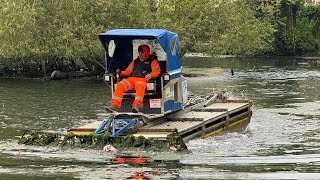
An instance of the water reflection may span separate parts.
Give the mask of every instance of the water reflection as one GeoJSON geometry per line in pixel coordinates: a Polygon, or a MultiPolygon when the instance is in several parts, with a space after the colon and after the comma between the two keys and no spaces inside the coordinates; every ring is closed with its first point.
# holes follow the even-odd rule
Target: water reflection
{"type": "Polygon", "coordinates": [[[49,149],[44,147],[29,147],[29,149],[18,149],[16,144],[12,142],[0,148],[5,148],[0,155],[1,168],[0,173],[5,175],[4,177],[17,177],[17,179],[21,179],[22,175],[29,175],[36,179],[41,176],[49,179],[53,177],[71,179],[71,178],[90,179],[133,179],[137,178],[142,179],[152,179],[156,178],[165,179],[175,179],[180,175],[176,173],[182,166],[178,159],[174,160],[153,159],[153,157],[126,155],[121,155],[114,157],[109,156],[108,154],[100,150],[71,149],[62,150],[58,148],[49,149]],[[21,177],[15,175],[19,173],[21,177]],[[10,146],[15,148],[9,148],[10,146]]]}

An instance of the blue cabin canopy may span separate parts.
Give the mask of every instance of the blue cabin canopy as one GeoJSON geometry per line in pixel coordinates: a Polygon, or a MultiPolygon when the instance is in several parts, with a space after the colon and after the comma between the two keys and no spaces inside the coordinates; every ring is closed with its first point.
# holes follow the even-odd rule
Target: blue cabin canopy
{"type": "Polygon", "coordinates": [[[156,40],[161,46],[163,50],[166,54],[165,63],[165,71],[169,72],[180,68],[179,60],[178,47],[178,36],[176,33],[168,31],[164,29],[115,29],[99,34],[98,36],[106,52],[106,60],[107,72],[113,73],[117,69],[125,69],[133,59],[138,58],[133,56],[133,50],[134,52],[133,41],[136,40],[156,40]],[[111,40],[116,44],[112,58],[108,53],[108,45],[111,40]]]}

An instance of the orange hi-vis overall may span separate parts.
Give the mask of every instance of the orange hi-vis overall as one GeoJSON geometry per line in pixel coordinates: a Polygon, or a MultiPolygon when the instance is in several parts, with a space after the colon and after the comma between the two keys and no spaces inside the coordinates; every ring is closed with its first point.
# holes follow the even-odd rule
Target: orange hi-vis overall
{"type": "Polygon", "coordinates": [[[118,108],[120,108],[124,93],[130,90],[135,88],[136,90],[136,94],[135,99],[132,104],[132,106],[138,106],[140,109],[143,105],[143,100],[147,83],[149,79],[157,77],[160,73],[160,67],[158,62],[156,59],[152,59],[152,56],[150,56],[150,51],[149,46],[145,45],[141,45],[142,48],[147,58],[142,60],[143,59],[138,58],[132,61],[126,69],[125,71],[121,71],[121,76],[127,76],[131,75],[133,77],[129,77],[125,79],[123,79],[118,83],[117,83],[111,101],[110,99],[110,103],[118,108]],[[145,76],[142,72],[144,71],[148,72],[145,76]]]}

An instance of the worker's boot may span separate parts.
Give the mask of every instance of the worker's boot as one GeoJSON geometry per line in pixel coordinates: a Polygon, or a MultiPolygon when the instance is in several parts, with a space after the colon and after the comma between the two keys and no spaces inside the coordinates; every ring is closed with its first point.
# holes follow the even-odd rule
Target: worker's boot
{"type": "Polygon", "coordinates": [[[138,113],[139,111],[139,107],[136,105],[135,104],[132,108],[132,112],[134,113],[138,113]]]}

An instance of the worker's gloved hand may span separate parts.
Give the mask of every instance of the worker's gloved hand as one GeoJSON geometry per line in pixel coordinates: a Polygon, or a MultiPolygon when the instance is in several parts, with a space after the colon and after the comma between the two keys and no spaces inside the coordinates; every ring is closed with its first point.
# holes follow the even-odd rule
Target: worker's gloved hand
{"type": "Polygon", "coordinates": [[[148,73],[145,77],[146,81],[147,82],[153,77],[149,74],[148,73]]]}
{"type": "Polygon", "coordinates": [[[116,72],[116,82],[118,83],[121,79],[121,69],[117,69],[116,72]]]}
{"type": "Polygon", "coordinates": [[[121,75],[121,69],[117,69],[116,72],[117,75],[121,75]]]}
{"type": "Polygon", "coordinates": [[[121,76],[121,69],[117,69],[116,72],[116,78],[120,78],[121,76]]]}
{"type": "Polygon", "coordinates": [[[146,76],[148,73],[145,69],[142,73],[143,76],[146,76]]]}

